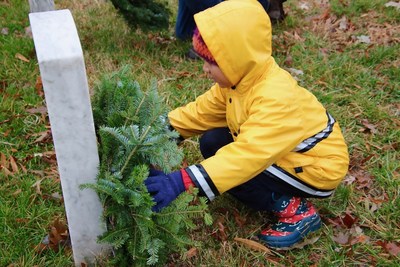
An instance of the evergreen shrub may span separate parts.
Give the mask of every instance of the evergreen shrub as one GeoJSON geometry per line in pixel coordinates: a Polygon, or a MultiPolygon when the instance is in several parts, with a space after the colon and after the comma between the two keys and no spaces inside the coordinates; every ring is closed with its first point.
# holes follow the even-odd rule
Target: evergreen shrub
{"type": "Polygon", "coordinates": [[[171,13],[166,2],[162,0],[111,0],[112,3],[123,16],[130,26],[134,28],[140,28],[146,30],[167,29],[169,25],[169,18],[171,13]]]}
{"type": "Polygon", "coordinates": [[[207,210],[206,198],[196,197],[197,189],[191,193],[185,192],[160,212],[156,213],[151,210],[154,203],[143,182],[148,176],[150,166],[169,172],[181,162],[184,155],[173,139],[178,138],[178,133],[170,130],[168,122],[165,115],[167,110],[163,100],[157,92],[157,84],[155,80],[146,92],[142,91],[138,83],[129,76],[129,67],[124,67],[118,72],[103,78],[95,90],[93,98],[93,113],[99,141],[100,167],[96,184],[84,184],[82,187],[94,189],[98,193],[104,208],[104,218],[107,223],[107,230],[104,235],[99,238],[99,242],[105,242],[112,245],[114,256],[109,261],[112,266],[128,266],[161,265],[167,261],[170,254],[174,252],[183,252],[191,246],[199,245],[190,239],[189,230],[197,228],[196,223],[212,224],[212,219],[207,210]]]}

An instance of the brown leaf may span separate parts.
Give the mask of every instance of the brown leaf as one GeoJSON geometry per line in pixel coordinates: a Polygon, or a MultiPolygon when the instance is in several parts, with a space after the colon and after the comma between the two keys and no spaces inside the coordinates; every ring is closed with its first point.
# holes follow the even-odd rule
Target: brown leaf
{"type": "Polygon", "coordinates": [[[353,175],[349,175],[349,174],[343,179],[343,183],[346,185],[350,185],[353,184],[356,180],[356,179],[353,175]]]}
{"type": "Polygon", "coordinates": [[[198,252],[197,248],[195,247],[190,248],[188,251],[187,251],[185,255],[187,259],[189,259],[193,257],[197,256],[198,252]]]}
{"type": "Polygon", "coordinates": [[[363,234],[360,235],[355,237],[353,237],[351,238],[349,243],[351,244],[349,245],[352,245],[360,243],[368,243],[370,239],[370,237],[363,234]]]}
{"type": "Polygon", "coordinates": [[[51,249],[52,250],[56,252],[58,251],[60,247],[67,245],[69,236],[68,231],[68,229],[64,223],[60,222],[61,221],[57,218],[50,227],[50,231],[48,235],[45,236],[45,237],[39,245],[37,245],[35,249],[37,253],[41,253],[45,250],[51,249]]]}
{"type": "Polygon", "coordinates": [[[19,59],[25,62],[30,62],[26,57],[19,53],[18,52],[15,56],[15,58],[19,59]]]}
{"type": "Polygon", "coordinates": [[[17,189],[14,193],[11,194],[14,196],[20,195],[19,194],[23,191],[21,189],[17,189]]]}
{"type": "Polygon", "coordinates": [[[241,228],[245,225],[246,221],[246,218],[241,217],[239,211],[237,209],[233,209],[233,213],[236,224],[241,228]]]}
{"type": "Polygon", "coordinates": [[[16,222],[19,223],[25,224],[29,222],[30,220],[27,218],[16,218],[16,222]]]}
{"type": "Polygon", "coordinates": [[[31,114],[47,114],[47,107],[45,106],[41,106],[34,108],[26,109],[26,113],[27,112],[31,114]]]}
{"type": "Polygon", "coordinates": [[[6,35],[10,34],[9,33],[9,29],[5,27],[1,29],[1,34],[6,35]]]}
{"type": "Polygon", "coordinates": [[[56,227],[52,226],[50,229],[50,234],[49,239],[51,243],[55,244],[59,244],[63,239],[59,232],[58,231],[56,227]]]}
{"type": "Polygon", "coordinates": [[[216,227],[216,228],[211,235],[217,239],[221,241],[225,241],[228,239],[227,235],[225,231],[225,227],[223,223],[225,222],[224,217],[220,216],[214,223],[214,227],[216,227]]]}
{"type": "Polygon", "coordinates": [[[13,173],[19,173],[19,169],[17,164],[13,156],[10,156],[10,163],[12,170],[13,173]]]}
{"type": "Polygon", "coordinates": [[[1,153],[0,154],[0,167],[3,167],[8,168],[9,166],[9,162],[8,162],[6,157],[5,154],[1,153]]]}
{"type": "Polygon", "coordinates": [[[394,256],[396,256],[400,255],[400,247],[398,243],[393,242],[381,241],[382,240],[378,241],[377,240],[376,244],[382,247],[385,251],[394,256]]]}
{"type": "Polygon", "coordinates": [[[36,188],[36,192],[37,194],[42,195],[41,189],[40,185],[41,187],[41,183],[43,179],[43,178],[41,179],[36,181],[31,187],[35,187],[36,188]]]}
{"type": "Polygon", "coordinates": [[[241,238],[235,237],[234,240],[240,243],[253,250],[254,250],[267,253],[267,254],[271,255],[273,254],[270,249],[269,249],[263,245],[255,241],[248,239],[241,238]]]}
{"type": "Polygon", "coordinates": [[[21,169],[24,174],[27,174],[27,170],[25,166],[21,164],[19,164],[19,165],[21,169]]]}
{"type": "Polygon", "coordinates": [[[43,89],[43,85],[42,81],[41,76],[38,76],[36,81],[35,88],[37,93],[41,98],[44,94],[43,89]]]}
{"type": "Polygon", "coordinates": [[[378,133],[377,126],[371,123],[366,119],[362,119],[364,120],[361,120],[361,122],[365,128],[361,130],[363,131],[361,132],[369,132],[373,134],[374,134],[378,133]]]}
{"type": "Polygon", "coordinates": [[[400,248],[399,244],[392,242],[390,242],[386,244],[386,249],[389,253],[390,254],[394,256],[399,256],[400,254],[400,248]]]}
{"type": "Polygon", "coordinates": [[[36,253],[40,254],[48,248],[48,244],[41,243],[37,245],[34,249],[36,252],[36,253]]]}
{"type": "Polygon", "coordinates": [[[333,236],[332,238],[335,242],[339,244],[344,245],[348,244],[349,240],[350,236],[349,238],[349,233],[345,232],[338,232],[338,234],[333,236]]]}
{"type": "Polygon", "coordinates": [[[228,238],[227,239],[227,234],[225,233],[225,229],[224,225],[220,222],[217,222],[218,228],[218,230],[219,236],[222,241],[226,241],[228,238]]]}
{"type": "Polygon", "coordinates": [[[46,131],[36,134],[34,134],[40,136],[32,143],[44,143],[49,140],[51,139],[52,135],[51,136],[51,132],[50,130],[46,130],[46,131]]]}
{"type": "Polygon", "coordinates": [[[2,167],[3,173],[4,171],[5,176],[13,176],[12,172],[7,168],[6,167],[2,167]]]}
{"type": "Polygon", "coordinates": [[[374,177],[368,172],[365,170],[358,167],[353,169],[352,168],[349,172],[349,175],[351,175],[355,177],[356,181],[356,188],[360,190],[363,189],[368,189],[373,185],[373,181],[374,177]]]}
{"type": "Polygon", "coordinates": [[[344,217],[342,219],[343,223],[346,227],[350,229],[358,220],[358,218],[357,218],[351,214],[347,212],[346,212],[344,217]]]}

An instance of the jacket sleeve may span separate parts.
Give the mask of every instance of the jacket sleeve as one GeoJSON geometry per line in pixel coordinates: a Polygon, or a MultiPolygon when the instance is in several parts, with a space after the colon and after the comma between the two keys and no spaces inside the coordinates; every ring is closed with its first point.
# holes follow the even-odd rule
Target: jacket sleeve
{"type": "Polygon", "coordinates": [[[290,151],[303,139],[304,132],[300,106],[296,104],[296,99],[291,95],[283,96],[279,92],[277,97],[271,96],[253,99],[247,120],[240,127],[240,131],[234,142],[223,147],[213,156],[204,160],[199,164],[190,166],[186,169],[193,181],[203,194],[211,200],[216,196],[230,189],[246,182],[264,170],[290,151]],[[290,101],[289,105],[286,101],[290,101]]]}
{"type": "Polygon", "coordinates": [[[222,89],[216,84],[209,90],[192,102],[188,103],[186,106],[180,107],[170,112],[168,116],[171,125],[179,132],[182,137],[187,138],[204,132],[212,128],[225,127],[227,126],[226,119],[226,112],[225,95],[222,89]]]}

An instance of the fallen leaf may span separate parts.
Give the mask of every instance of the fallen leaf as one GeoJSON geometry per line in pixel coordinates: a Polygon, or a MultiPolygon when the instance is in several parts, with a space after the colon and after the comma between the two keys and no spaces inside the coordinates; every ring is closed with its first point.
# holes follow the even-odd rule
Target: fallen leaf
{"type": "Polygon", "coordinates": [[[343,223],[346,227],[350,229],[358,220],[358,218],[357,218],[351,214],[347,212],[346,212],[344,217],[342,219],[343,223]]]}
{"type": "Polygon", "coordinates": [[[189,259],[196,256],[198,253],[198,251],[196,247],[193,247],[191,248],[187,251],[185,255],[187,259],[189,259]]]}
{"type": "Polygon", "coordinates": [[[7,28],[2,28],[1,33],[1,34],[6,35],[10,34],[9,33],[9,29],[7,28]]]}
{"type": "Polygon", "coordinates": [[[26,57],[19,53],[18,52],[15,56],[15,58],[19,59],[25,62],[30,62],[26,57]]]}
{"type": "Polygon", "coordinates": [[[21,189],[17,189],[14,193],[11,194],[14,196],[20,195],[19,194],[23,191],[21,189]]]}
{"type": "Polygon", "coordinates": [[[46,130],[47,131],[45,131],[37,134],[35,134],[40,136],[32,143],[44,143],[49,140],[51,140],[52,134],[51,136],[51,132],[50,130],[46,130]]]}
{"type": "Polygon", "coordinates": [[[42,97],[44,94],[43,89],[43,85],[41,77],[42,76],[38,76],[36,81],[35,88],[38,95],[42,97]]]}
{"type": "Polygon", "coordinates": [[[374,134],[378,133],[377,126],[371,123],[366,119],[362,119],[364,120],[361,120],[361,122],[365,128],[366,129],[362,131],[365,132],[366,132],[365,130],[369,131],[370,133],[374,134]]]}
{"type": "Polygon", "coordinates": [[[7,168],[6,167],[2,167],[3,173],[4,171],[5,176],[13,176],[12,172],[7,168]]]}
{"type": "Polygon", "coordinates": [[[301,70],[300,70],[293,68],[288,68],[289,72],[295,75],[304,75],[304,72],[301,70]]]}
{"type": "Polygon", "coordinates": [[[394,256],[399,256],[400,254],[400,247],[398,243],[393,242],[381,241],[377,241],[376,244],[382,247],[385,251],[394,256]]]}
{"type": "Polygon", "coordinates": [[[368,243],[370,241],[370,237],[363,234],[360,235],[355,237],[353,237],[351,238],[349,243],[351,244],[349,245],[352,245],[360,243],[368,243]]]}
{"type": "Polygon", "coordinates": [[[41,189],[40,185],[41,187],[41,183],[43,179],[43,178],[41,179],[36,181],[31,187],[35,187],[36,188],[36,192],[37,194],[42,195],[41,189]]]}
{"type": "Polygon", "coordinates": [[[227,234],[225,232],[225,228],[223,224],[221,223],[223,222],[217,222],[218,228],[218,230],[219,236],[222,241],[226,241],[228,238],[227,239],[227,234]]]}
{"type": "Polygon", "coordinates": [[[24,223],[25,224],[29,222],[29,219],[25,218],[16,218],[16,222],[19,223],[24,223]]]}
{"type": "Polygon", "coordinates": [[[253,250],[260,251],[260,252],[264,252],[271,255],[273,254],[270,249],[269,249],[265,246],[255,241],[248,239],[241,238],[235,237],[234,240],[240,243],[253,250]]]}
{"type": "Polygon", "coordinates": [[[300,2],[299,4],[299,8],[303,10],[309,10],[310,8],[309,4],[304,2],[300,2]]]}
{"type": "Polygon", "coordinates": [[[353,175],[349,175],[349,174],[343,179],[343,183],[346,185],[350,185],[353,184],[356,180],[356,179],[353,175]]]}
{"type": "Polygon", "coordinates": [[[26,37],[32,38],[33,37],[32,32],[32,30],[30,26],[29,26],[25,28],[25,36],[28,36],[26,37]]]}
{"type": "Polygon", "coordinates": [[[64,246],[69,245],[69,235],[67,226],[57,218],[50,227],[50,231],[49,232],[43,239],[41,243],[37,245],[35,249],[37,253],[41,253],[45,250],[50,249],[56,252],[58,252],[59,248],[64,246]]]}
{"type": "Polygon", "coordinates": [[[395,256],[399,256],[400,254],[400,246],[397,244],[393,242],[388,242],[386,246],[387,251],[392,255],[395,256]]]}
{"type": "Polygon", "coordinates": [[[27,172],[27,170],[25,166],[21,164],[19,164],[20,167],[23,173],[26,174],[27,172]]]}
{"type": "Polygon", "coordinates": [[[8,168],[9,164],[9,162],[8,162],[5,154],[1,153],[0,154],[0,167],[3,167],[8,168]]]}
{"type": "Polygon", "coordinates": [[[400,1],[399,3],[392,1],[389,2],[384,5],[386,7],[395,7],[396,9],[400,9],[400,1]]]}
{"type": "Polygon", "coordinates": [[[52,198],[58,200],[62,200],[63,199],[62,195],[61,195],[57,192],[53,193],[51,195],[52,198]]]}
{"type": "Polygon", "coordinates": [[[246,221],[246,218],[241,217],[239,211],[237,209],[233,209],[233,213],[236,224],[241,228],[245,225],[246,221]]]}
{"type": "Polygon", "coordinates": [[[12,170],[13,173],[19,173],[19,169],[17,164],[13,156],[10,156],[10,163],[12,170]]]}
{"type": "Polygon", "coordinates": [[[343,245],[347,245],[349,241],[349,237],[350,238],[348,233],[346,232],[338,232],[338,234],[333,236],[332,239],[337,243],[343,245]]]}
{"type": "Polygon", "coordinates": [[[38,106],[40,107],[26,109],[26,113],[27,112],[31,114],[47,114],[47,107],[45,106],[38,106]]]}
{"type": "Polygon", "coordinates": [[[340,31],[341,30],[345,30],[349,28],[347,27],[349,27],[347,18],[346,18],[344,15],[340,21],[339,26],[340,31]]]}

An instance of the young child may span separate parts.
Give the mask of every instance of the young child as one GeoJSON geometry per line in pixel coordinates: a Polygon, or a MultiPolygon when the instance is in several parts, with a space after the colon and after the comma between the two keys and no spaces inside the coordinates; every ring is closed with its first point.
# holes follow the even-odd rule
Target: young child
{"type": "Polygon", "coordinates": [[[306,198],[328,198],[346,174],[348,167],[348,151],[339,126],[335,120],[309,91],[299,86],[289,73],[278,66],[271,55],[271,24],[261,5],[255,0],[230,0],[221,3],[195,15],[197,29],[193,36],[193,46],[197,53],[205,60],[203,69],[216,83],[209,90],[192,102],[169,113],[169,119],[172,126],[185,138],[200,134],[200,150],[205,159],[200,163],[169,174],[153,170],[145,182],[149,192],[153,194],[156,204],[153,210],[157,211],[166,206],[180,194],[191,186],[198,187],[201,194],[212,200],[219,195],[227,192],[248,206],[257,210],[273,211],[277,218],[278,222],[260,233],[259,237],[266,245],[276,248],[290,247],[300,241],[308,234],[319,229],[321,225],[321,220],[315,208],[306,198]]]}

